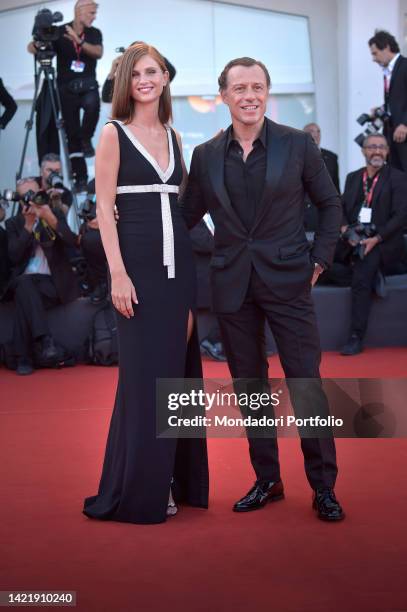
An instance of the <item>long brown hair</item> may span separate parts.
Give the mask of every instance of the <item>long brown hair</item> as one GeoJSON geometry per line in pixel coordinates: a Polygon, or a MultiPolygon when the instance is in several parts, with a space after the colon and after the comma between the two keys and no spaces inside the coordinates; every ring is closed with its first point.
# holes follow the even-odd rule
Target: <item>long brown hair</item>
{"type": "MultiPolygon", "coordinates": [[[[164,59],[156,48],[143,42],[138,42],[129,47],[125,52],[119,64],[115,78],[114,89],[112,103],[112,119],[117,119],[129,124],[133,119],[135,108],[135,102],[131,95],[132,79],[132,74],[134,66],[138,60],[145,55],[149,55],[156,61],[163,72],[167,71],[166,65],[164,59]]],[[[165,124],[172,120],[172,106],[169,82],[164,87],[159,102],[158,116],[161,123],[165,124]]]]}

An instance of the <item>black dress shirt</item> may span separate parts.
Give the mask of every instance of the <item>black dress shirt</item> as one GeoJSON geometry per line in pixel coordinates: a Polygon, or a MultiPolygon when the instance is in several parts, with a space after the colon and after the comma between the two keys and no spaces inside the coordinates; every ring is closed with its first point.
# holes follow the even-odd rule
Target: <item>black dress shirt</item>
{"type": "Polygon", "coordinates": [[[266,172],[267,124],[265,120],[259,137],[253,143],[253,148],[245,162],[243,158],[243,148],[233,136],[232,130],[230,130],[226,145],[224,173],[225,186],[234,209],[246,228],[250,231],[254,223],[255,214],[263,193],[266,172]]]}

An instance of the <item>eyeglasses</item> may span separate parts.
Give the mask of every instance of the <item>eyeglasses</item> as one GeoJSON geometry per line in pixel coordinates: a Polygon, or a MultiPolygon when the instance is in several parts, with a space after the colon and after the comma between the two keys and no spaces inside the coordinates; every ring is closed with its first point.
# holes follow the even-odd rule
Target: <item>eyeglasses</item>
{"type": "Polygon", "coordinates": [[[371,145],[367,145],[363,148],[370,151],[374,151],[378,150],[383,151],[387,150],[388,146],[384,144],[377,145],[375,144],[369,144],[371,145]]]}

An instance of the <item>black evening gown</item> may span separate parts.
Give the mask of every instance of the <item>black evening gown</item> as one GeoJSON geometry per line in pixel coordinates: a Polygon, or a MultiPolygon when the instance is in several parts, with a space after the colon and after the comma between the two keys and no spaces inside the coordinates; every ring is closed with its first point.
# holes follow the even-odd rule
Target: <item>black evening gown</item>
{"type": "Polygon", "coordinates": [[[119,379],[98,494],[85,499],[83,512],[87,517],[143,524],[165,522],[171,478],[175,502],[206,508],[208,504],[208,471],[206,439],[164,439],[156,437],[156,378],[202,378],[202,370],[196,326],[188,345],[186,340],[188,315],[191,310],[195,317],[196,279],[190,238],[177,203],[176,192],[162,195],[159,190],[176,191],[182,180],[181,156],[173,129],[167,128],[170,159],[168,169],[164,172],[137,140],[128,126],[114,120],[118,132],[120,151],[117,197],[119,219],[117,227],[121,252],[126,270],[135,286],[139,304],[133,306],[135,314],[130,320],[117,313],[119,344],[119,379]]]}

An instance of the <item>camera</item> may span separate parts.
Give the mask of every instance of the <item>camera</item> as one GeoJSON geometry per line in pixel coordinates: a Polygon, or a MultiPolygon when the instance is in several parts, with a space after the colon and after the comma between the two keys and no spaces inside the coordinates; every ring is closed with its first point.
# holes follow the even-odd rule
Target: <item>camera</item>
{"type": "Polygon", "coordinates": [[[56,171],[52,171],[48,176],[46,180],[46,181],[50,188],[58,189],[62,189],[64,188],[63,181],[63,177],[56,171]]]}
{"type": "Polygon", "coordinates": [[[354,141],[362,148],[365,138],[371,135],[381,134],[383,129],[384,123],[390,116],[384,109],[379,107],[375,109],[373,117],[367,113],[363,113],[357,118],[357,122],[362,126],[367,125],[364,131],[354,138],[354,141]]]}
{"type": "Polygon", "coordinates": [[[32,202],[37,205],[44,205],[50,203],[50,198],[46,191],[41,190],[37,192],[32,191],[34,190],[29,190],[22,196],[17,192],[10,189],[5,189],[0,201],[4,202],[7,206],[10,202],[22,202],[27,209],[30,202],[32,202]]]}
{"type": "Polygon", "coordinates": [[[80,219],[81,219],[86,222],[95,219],[96,215],[96,203],[93,199],[89,198],[88,198],[84,201],[83,206],[81,211],[79,214],[80,219]]]}
{"type": "Polygon", "coordinates": [[[375,224],[369,223],[368,224],[358,222],[350,225],[347,229],[341,236],[342,240],[348,243],[352,242],[356,243],[353,249],[353,255],[363,260],[365,253],[365,245],[359,243],[366,238],[374,237],[377,233],[377,229],[375,224]]]}
{"type": "Polygon", "coordinates": [[[59,36],[59,32],[58,27],[54,25],[54,24],[63,20],[63,15],[59,12],[53,12],[48,9],[40,9],[36,15],[32,32],[32,35],[35,41],[42,43],[47,43],[58,40],[59,36]]]}

